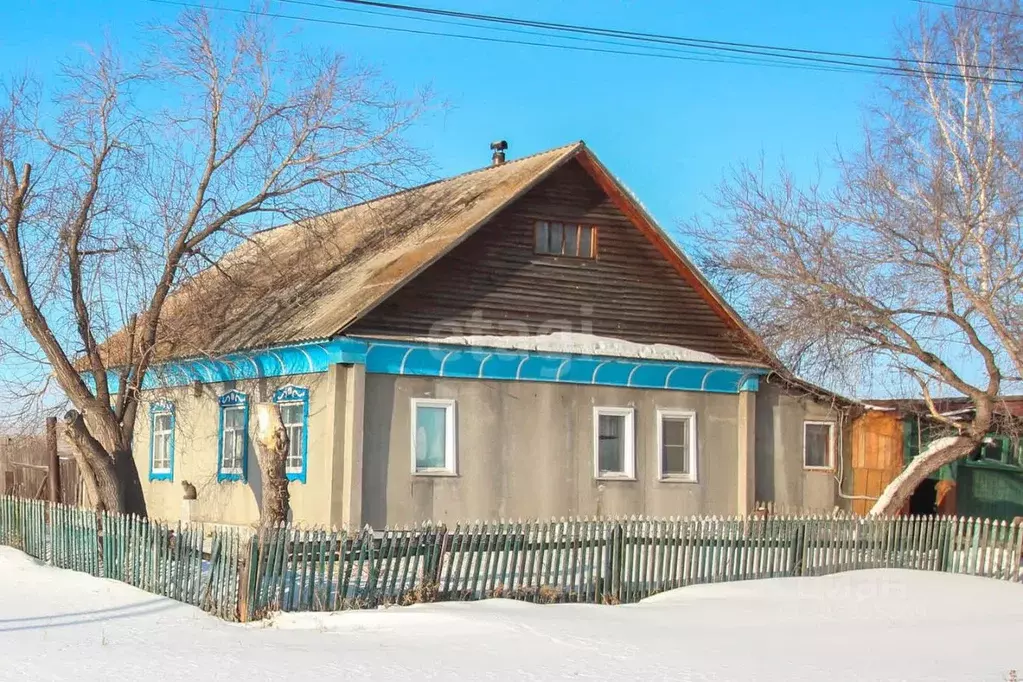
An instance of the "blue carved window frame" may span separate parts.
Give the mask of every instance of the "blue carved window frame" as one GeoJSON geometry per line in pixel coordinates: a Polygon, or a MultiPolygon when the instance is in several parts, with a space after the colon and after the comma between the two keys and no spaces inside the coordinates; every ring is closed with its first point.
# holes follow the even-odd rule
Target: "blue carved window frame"
{"type": "Polygon", "coordinates": [[[248,438],[249,408],[248,396],[244,393],[237,391],[231,391],[219,397],[219,419],[217,457],[217,482],[236,481],[247,481],[248,455],[249,436],[248,438]],[[242,427],[240,431],[240,436],[242,440],[240,467],[225,470],[224,463],[225,419],[228,411],[241,409],[242,415],[242,427]]]}
{"type": "Polygon", "coordinates": [[[149,481],[172,481],[174,468],[174,454],[176,418],[174,404],[166,400],[158,400],[150,404],[150,418],[149,469],[149,481]],[[156,470],[154,466],[155,462],[155,435],[157,418],[166,415],[170,415],[170,429],[168,441],[168,466],[166,470],[156,470]]]}
{"type": "Polygon", "coordinates": [[[308,463],[308,445],[309,433],[308,424],[309,402],[309,388],[289,384],[280,388],[273,394],[272,401],[280,408],[287,405],[301,405],[301,418],[302,438],[300,456],[301,454],[301,466],[297,471],[294,467],[286,469],[286,476],[289,481],[305,483],[307,479],[308,463]]]}

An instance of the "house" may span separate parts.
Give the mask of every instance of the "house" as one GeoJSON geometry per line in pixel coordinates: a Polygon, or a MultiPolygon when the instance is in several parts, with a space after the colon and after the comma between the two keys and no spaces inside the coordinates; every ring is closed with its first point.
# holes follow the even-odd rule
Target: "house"
{"type": "MultiPolygon", "coordinates": [[[[904,512],[915,514],[953,514],[1010,520],[1023,514],[1023,396],[1001,396],[995,406],[995,417],[992,429],[982,445],[966,458],[941,468],[917,488],[904,512]]],[[[876,497],[914,457],[927,448],[930,442],[946,434],[949,428],[932,417],[930,410],[923,399],[886,399],[866,401],[868,409],[852,423],[851,455],[854,496],[876,497]]],[[[946,417],[972,417],[972,406],[967,398],[935,399],[935,408],[946,417]]],[[[869,501],[853,500],[852,510],[864,513],[869,507],[869,501]]]]}
{"type": "MultiPolygon", "coordinates": [[[[192,518],[245,525],[258,519],[261,482],[252,442],[254,403],[276,401],[291,437],[287,469],[294,520],[318,525],[403,524],[423,521],[637,514],[663,515],[748,513],[758,497],[788,507],[830,509],[836,504],[842,409],[785,376],[763,345],[658,225],[584,143],[580,142],[507,162],[498,153],[491,166],[261,233],[180,288],[167,303],[155,369],[148,378],[134,446],[151,516],[174,519],[181,514],[181,481],[197,487],[192,518]]],[[[121,332],[104,344],[112,367],[131,341],[121,332]]]]}

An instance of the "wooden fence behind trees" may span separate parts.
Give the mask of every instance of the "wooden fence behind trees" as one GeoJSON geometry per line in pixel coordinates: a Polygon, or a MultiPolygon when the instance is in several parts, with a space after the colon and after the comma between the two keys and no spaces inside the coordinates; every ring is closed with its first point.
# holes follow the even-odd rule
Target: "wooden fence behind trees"
{"type": "Polygon", "coordinates": [[[252,620],[274,611],[330,611],[393,604],[503,597],[541,603],[573,602],[607,604],[632,603],[659,592],[695,584],[788,576],[813,576],[866,568],[905,568],[975,575],[1020,582],[1023,526],[999,521],[950,517],[844,518],[781,516],[730,518],[616,519],[495,522],[374,530],[308,530],[285,526],[265,532],[188,524],[171,524],[4,496],[0,501],[0,541],[54,565],[122,581],[148,591],[192,604],[228,620],[252,620]]]}
{"type": "MultiPolygon", "coordinates": [[[[0,494],[39,499],[48,499],[48,490],[49,456],[45,435],[24,435],[12,436],[0,435],[0,494]]],[[[68,504],[79,504],[80,482],[77,464],[62,441],[58,446],[61,489],[61,500],[68,504]]]]}

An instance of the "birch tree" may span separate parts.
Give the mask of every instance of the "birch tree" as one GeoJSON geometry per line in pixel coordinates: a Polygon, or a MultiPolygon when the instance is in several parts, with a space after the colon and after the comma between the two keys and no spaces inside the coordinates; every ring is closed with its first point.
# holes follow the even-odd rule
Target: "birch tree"
{"type": "Polygon", "coordinates": [[[903,65],[920,73],[885,82],[880,105],[869,112],[862,148],[836,158],[834,186],[765,171],[763,162],[739,167],[723,183],[717,196],[721,214],[687,226],[693,242],[702,246],[701,260],[781,358],[798,372],[828,384],[862,382],[871,370],[904,377],[929,407],[930,417],[945,426],[948,436],[936,440],[890,484],[871,510],[876,514],[898,512],[925,477],[974,450],[986,435],[998,410],[998,396],[1023,376],[1023,120],[1022,17],[1015,3],[987,2],[982,8],[921,15],[919,27],[909,33],[902,48],[903,65]],[[973,410],[965,416],[944,414],[934,403],[937,396],[966,396],[973,410]]]}
{"type": "Polygon", "coordinates": [[[422,168],[421,155],[407,143],[406,133],[423,108],[422,96],[401,97],[372,73],[333,51],[305,52],[277,43],[267,25],[251,18],[223,26],[204,11],[186,11],[173,24],[149,31],[149,47],[140,54],[121,55],[109,46],[66,64],[52,87],[42,88],[28,79],[8,81],[0,107],[0,347],[6,359],[40,362],[71,405],[64,423],[89,488],[104,509],[145,514],[145,501],[131,450],[142,384],[158,357],[161,316],[168,298],[190,275],[214,265],[221,256],[262,226],[297,221],[404,184],[422,168]],[[115,354],[102,342],[118,328],[126,340],[115,354]]]}

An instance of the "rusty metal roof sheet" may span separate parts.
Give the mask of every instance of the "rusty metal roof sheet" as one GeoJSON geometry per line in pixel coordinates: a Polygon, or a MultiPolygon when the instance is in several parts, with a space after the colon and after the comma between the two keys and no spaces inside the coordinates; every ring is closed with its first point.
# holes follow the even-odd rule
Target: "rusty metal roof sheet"
{"type": "MultiPolygon", "coordinates": [[[[581,142],[427,184],[300,222],[259,233],[227,255],[218,264],[185,283],[165,302],[155,359],[221,355],[229,351],[262,347],[335,335],[379,303],[584,147],[581,142]]],[[[108,339],[103,348],[109,367],[125,363],[127,334],[122,330],[108,339]]]]}

